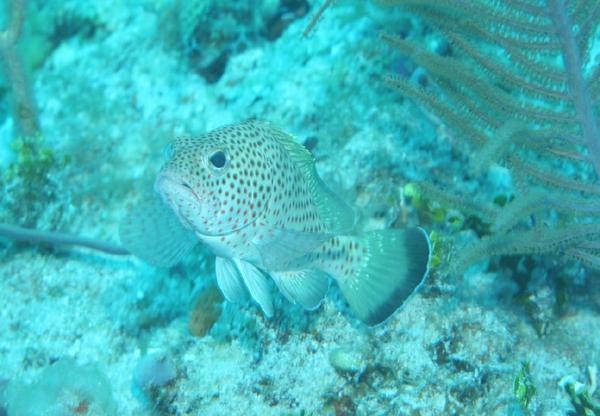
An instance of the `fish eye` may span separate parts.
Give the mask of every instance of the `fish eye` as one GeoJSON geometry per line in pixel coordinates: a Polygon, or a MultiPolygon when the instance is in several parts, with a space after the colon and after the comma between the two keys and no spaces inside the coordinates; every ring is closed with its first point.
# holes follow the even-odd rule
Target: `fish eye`
{"type": "Polygon", "coordinates": [[[216,150],[209,158],[209,160],[212,166],[216,168],[220,169],[224,167],[227,161],[227,159],[226,155],[223,151],[219,150],[216,150]]]}

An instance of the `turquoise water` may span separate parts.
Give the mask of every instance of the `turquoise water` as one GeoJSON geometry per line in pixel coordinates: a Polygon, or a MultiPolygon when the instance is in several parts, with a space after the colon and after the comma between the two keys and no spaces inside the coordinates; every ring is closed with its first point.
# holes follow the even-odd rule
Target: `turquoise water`
{"type": "MultiPolygon", "coordinates": [[[[467,9],[450,1],[446,7],[389,5],[352,0],[332,2],[314,26],[310,23],[324,2],[303,0],[225,1],[195,0],[76,1],[30,0],[19,21],[20,0],[4,0],[1,18],[0,149],[0,415],[566,415],[589,415],[600,410],[595,378],[600,359],[596,165],[595,141],[600,140],[599,6],[594,2],[543,1],[507,2],[475,1],[467,9]],[[400,298],[397,289],[403,263],[378,262],[386,281],[359,291],[359,312],[333,278],[323,300],[311,311],[289,301],[270,278],[265,280],[272,303],[272,316],[249,295],[237,303],[226,301],[216,281],[215,248],[205,241],[167,267],[155,267],[136,256],[120,230],[129,213],[150,195],[161,167],[178,153],[172,142],[254,119],[271,123],[313,154],[317,173],[327,188],[353,208],[358,217],[349,235],[423,227],[432,245],[428,276],[410,284],[400,298]],[[360,304],[390,303],[387,319],[375,326],[365,325],[360,304]]],[[[267,255],[282,256],[281,247],[307,248],[306,235],[284,234],[267,255]]],[[[139,243],[168,242],[168,227],[139,236],[139,243]]],[[[186,220],[173,216],[176,228],[186,220]]]]}

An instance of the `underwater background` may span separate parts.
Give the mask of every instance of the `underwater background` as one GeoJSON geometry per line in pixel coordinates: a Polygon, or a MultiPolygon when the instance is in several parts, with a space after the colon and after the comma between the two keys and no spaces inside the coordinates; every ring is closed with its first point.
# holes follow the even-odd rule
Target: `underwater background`
{"type": "Polygon", "coordinates": [[[600,191],[596,179],[600,166],[600,24],[600,2],[593,0],[446,0],[330,1],[294,0],[28,0],[2,0],[0,19],[0,291],[0,415],[600,415],[596,373],[600,358],[600,191]],[[165,158],[165,149],[176,136],[199,136],[218,127],[254,118],[268,121],[292,135],[315,155],[318,174],[331,189],[361,213],[361,230],[422,226],[429,234],[434,247],[427,282],[394,315],[372,328],[355,318],[333,282],[321,307],[311,312],[289,302],[272,287],[276,315],[267,319],[254,302],[226,303],[216,285],[213,254],[200,245],[175,268],[155,268],[134,257],[57,244],[52,235],[45,245],[16,240],[40,240],[38,231],[24,238],[21,227],[87,237],[119,246],[119,223],[151,185],[165,158]]]}

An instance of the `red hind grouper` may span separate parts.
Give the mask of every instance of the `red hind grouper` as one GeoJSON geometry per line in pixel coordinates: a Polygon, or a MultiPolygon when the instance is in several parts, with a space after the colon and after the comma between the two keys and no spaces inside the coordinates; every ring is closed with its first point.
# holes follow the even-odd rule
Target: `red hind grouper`
{"type": "Polygon", "coordinates": [[[427,275],[430,247],[426,233],[420,228],[380,230],[361,234],[352,231],[355,225],[354,211],[332,193],[317,176],[313,155],[290,136],[265,122],[249,121],[224,127],[197,138],[179,138],[170,147],[170,157],[159,173],[154,186],[156,194],[132,209],[121,227],[121,239],[129,250],[152,265],[164,267],[174,265],[200,241],[210,247],[216,256],[216,275],[219,287],[228,301],[238,302],[244,299],[247,290],[269,318],[274,313],[268,277],[272,278],[279,290],[291,301],[311,310],[318,307],[326,293],[330,276],[337,282],[354,313],[367,324],[374,325],[383,322],[416,290],[427,275]]]}

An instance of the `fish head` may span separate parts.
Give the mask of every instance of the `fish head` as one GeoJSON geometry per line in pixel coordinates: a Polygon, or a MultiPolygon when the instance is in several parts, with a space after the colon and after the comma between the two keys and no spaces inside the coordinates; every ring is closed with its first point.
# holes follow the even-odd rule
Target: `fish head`
{"type": "Polygon", "coordinates": [[[244,123],[225,127],[196,138],[187,137],[179,138],[172,143],[169,149],[168,159],[159,173],[155,182],[155,190],[166,204],[172,209],[184,226],[199,235],[212,236],[229,234],[244,228],[258,220],[267,207],[272,186],[273,177],[270,173],[273,169],[269,153],[268,143],[261,131],[250,123],[244,123]]]}

